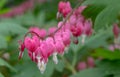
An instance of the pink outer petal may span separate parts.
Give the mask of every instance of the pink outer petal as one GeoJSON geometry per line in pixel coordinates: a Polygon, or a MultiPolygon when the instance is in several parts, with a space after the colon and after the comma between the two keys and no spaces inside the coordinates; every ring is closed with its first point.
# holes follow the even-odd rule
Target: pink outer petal
{"type": "Polygon", "coordinates": [[[51,34],[55,32],[57,28],[58,27],[51,27],[51,29],[50,27],[48,31],[49,33],[50,34],[51,34]]]}
{"type": "Polygon", "coordinates": [[[77,37],[80,36],[83,32],[83,24],[80,22],[75,25],[72,25],[71,27],[71,31],[73,35],[73,36],[77,37]]]}
{"type": "Polygon", "coordinates": [[[69,20],[70,24],[74,25],[76,23],[77,19],[76,15],[72,15],[69,20]]]}
{"type": "Polygon", "coordinates": [[[25,46],[28,50],[29,51],[33,52],[37,49],[38,45],[37,45],[35,40],[28,37],[26,37],[24,42],[25,44],[25,46]]]}
{"type": "MultiPolygon", "coordinates": [[[[36,33],[42,38],[44,38],[45,37],[47,33],[45,29],[41,29],[37,27],[32,27],[28,30],[36,33]]],[[[33,35],[35,35],[34,33],[33,35]]]]}
{"type": "Polygon", "coordinates": [[[56,37],[55,38],[55,44],[56,50],[59,54],[63,54],[64,52],[65,46],[62,40],[62,38],[56,37]]]}
{"type": "Polygon", "coordinates": [[[84,24],[84,33],[88,36],[90,36],[92,33],[92,21],[90,20],[86,20],[84,24]]]}
{"type": "Polygon", "coordinates": [[[48,55],[48,56],[52,55],[55,50],[55,48],[54,41],[52,37],[48,37],[46,40],[47,45],[49,50],[48,55]]]}
{"type": "Polygon", "coordinates": [[[65,46],[66,46],[70,45],[71,39],[70,41],[71,37],[70,39],[70,33],[68,32],[63,32],[62,36],[63,34],[62,39],[65,46]]]}

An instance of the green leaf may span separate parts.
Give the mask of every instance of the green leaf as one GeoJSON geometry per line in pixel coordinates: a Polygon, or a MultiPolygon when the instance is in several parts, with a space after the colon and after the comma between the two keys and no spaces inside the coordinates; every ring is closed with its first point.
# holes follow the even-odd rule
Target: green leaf
{"type": "Polygon", "coordinates": [[[54,65],[55,65],[53,61],[49,60],[49,62],[47,64],[46,69],[44,73],[44,77],[51,77],[51,76],[53,73],[54,69],[54,65]]]}
{"type": "Polygon", "coordinates": [[[120,60],[116,61],[117,60],[113,61],[103,60],[105,61],[100,61],[96,67],[94,68],[86,69],[79,72],[75,75],[69,76],[72,77],[103,77],[111,75],[116,75],[117,76],[118,75],[119,77],[118,73],[119,75],[120,67],[120,60]]]}
{"type": "Polygon", "coordinates": [[[36,21],[34,20],[36,20],[34,16],[31,12],[29,12],[25,14],[17,17],[15,18],[17,22],[19,22],[21,24],[28,26],[34,26],[36,21]]]}
{"type": "Polygon", "coordinates": [[[120,68],[120,60],[112,60],[114,61],[107,60],[104,60],[100,61],[97,65],[97,67],[103,69],[105,74],[105,75],[109,75],[113,74],[114,75],[119,74],[120,68]]]}
{"type": "Polygon", "coordinates": [[[102,69],[94,68],[90,68],[92,69],[87,69],[79,72],[75,75],[69,76],[72,77],[104,77],[104,73],[102,69]]]}
{"type": "Polygon", "coordinates": [[[36,25],[39,26],[43,26],[45,23],[45,13],[43,12],[41,12],[37,15],[36,20],[36,25]]]}
{"type": "Polygon", "coordinates": [[[7,47],[7,41],[4,39],[6,38],[0,35],[0,49],[6,49],[7,47]]]}
{"type": "Polygon", "coordinates": [[[3,14],[8,12],[12,9],[6,8],[1,10],[0,9],[0,14],[3,14]]]}
{"type": "Polygon", "coordinates": [[[112,51],[100,48],[96,50],[96,52],[92,54],[93,56],[98,57],[100,56],[101,57],[105,59],[112,60],[120,60],[120,51],[118,50],[112,51]]]}
{"type": "Polygon", "coordinates": [[[100,29],[101,28],[105,28],[106,26],[110,26],[117,21],[118,15],[120,11],[119,7],[120,9],[120,5],[117,6],[116,4],[113,8],[113,6],[110,6],[106,8],[101,12],[100,12],[95,21],[95,26],[94,24],[95,28],[96,31],[100,29]]]}
{"type": "Polygon", "coordinates": [[[15,69],[16,68],[18,72],[15,74],[14,73],[12,77],[39,77],[37,76],[42,77],[43,77],[39,70],[40,69],[38,69],[36,64],[29,60],[25,60],[23,63],[19,63],[15,65],[15,69]]]}
{"type": "Polygon", "coordinates": [[[120,11],[119,7],[120,8],[119,2],[120,4],[120,0],[108,0],[110,1],[106,0],[98,0],[100,1],[96,0],[87,0],[82,4],[84,5],[88,5],[88,9],[87,7],[83,13],[87,18],[90,17],[94,20],[95,20],[95,24],[94,25],[95,31],[97,31],[102,28],[105,28],[106,26],[110,26],[117,21],[118,15],[120,11]]]}
{"type": "Polygon", "coordinates": [[[120,77],[120,72],[119,74],[117,74],[113,77],[120,77]]]}
{"type": "Polygon", "coordinates": [[[9,22],[0,22],[0,34],[3,35],[17,34],[22,34],[27,32],[27,29],[26,29],[20,25],[15,23],[9,22]]]}
{"type": "Polygon", "coordinates": [[[42,77],[51,77],[51,74],[52,76],[54,69],[54,65],[56,65],[52,62],[54,61],[49,60],[46,66],[46,70],[45,70],[44,74],[41,74],[41,73],[38,68],[36,63],[33,62],[29,60],[25,60],[21,65],[20,63],[15,66],[15,68],[19,71],[17,73],[12,76],[15,77],[39,77],[37,76],[42,77]]]}
{"type": "Polygon", "coordinates": [[[106,0],[98,0],[100,1],[96,0],[87,0],[83,2],[82,5],[95,5],[93,4],[101,5],[105,5],[105,6],[118,4],[120,3],[120,0],[108,0],[110,1],[106,0]]]}
{"type": "Polygon", "coordinates": [[[5,61],[4,60],[0,58],[0,66],[5,66],[12,70],[12,71],[16,72],[16,69],[15,69],[5,61]]]}
{"type": "Polygon", "coordinates": [[[96,16],[106,7],[104,5],[91,5],[89,6],[84,10],[82,14],[87,18],[91,18],[94,22],[96,18],[96,16]]]}
{"type": "Polygon", "coordinates": [[[4,6],[7,1],[8,0],[0,0],[0,9],[4,6]]]}
{"type": "Polygon", "coordinates": [[[60,72],[62,72],[64,68],[64,64],[63,61],[59,60],[58,64],[55,65],[55,69],[60,72]]]}
{"type": "Polygon", "coordinates": [[[0,77],[5,77],[1,74],[3,73],[0,73],[0,77]]]}
{"type": "MultiPolygon", "coordinates": [[[[90,50],[90,49],[94,49],[100,47],[106,47],[107,45],[107,41],[106,40],[112,36],[112,28],[111,27],[106,30],[101,30],[94,35],[87,39],[85,39],[85,43],[82,47],[81,44],[81,43],[76,47],[78,47],[76,51],[77,51],[78,54],[77,54],[79,58],[80,58],[86,54],[88,54],[90,50]]],[[[79,41],[81,41],[80,39],[79,41]]]]}
{"type": "Polygon", "coordinates": [[[97,48],[101,46],[106,46],[107,44],[106,40],[112,36],[112,28],[110,27],[110,28],[105,29],[107,30],[102,29],[104,30],[101,30],[94,35],[89,38],[85,41],[85,45],[84,46],[91,48],[97,48]]]}
{"type": "Polygon", "coordinates": [[[104,29],[100,30],[98,30],[100,31],[96,33],[96,34],[89,37],[87,37],[85,38],[85,42],[83,46],[81,41],[82,39],[83,38],[79,37],[79,44],[77,45],[72,44],[71,47],[72,48],[74,48],[72,49],[78,52],[80,52],[81,49],[85,47],[86,48],[93,48],[91,49],[96,48],[97,48],[101,46],[106,46],[107,44],[106,40],[111,37],[113,36],[112,29],[112,27],[107,28],[105,31],[104,29]]]}

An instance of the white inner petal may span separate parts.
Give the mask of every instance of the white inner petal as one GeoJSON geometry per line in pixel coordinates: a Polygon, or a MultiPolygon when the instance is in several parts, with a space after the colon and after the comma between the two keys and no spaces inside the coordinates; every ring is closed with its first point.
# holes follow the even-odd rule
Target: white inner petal
{"type": "Polygon", "coordinates": [[[84,46],[86,36],[84,33],[82,36],[82,41],[81,41],[84,46]]]}
{"type": "Polygon", "coordinates": [[[37,62],[39,63],[37,64],[39,69],[42,74],[43,74],[46,68],[46,63],[43,62],[45,61],[39,61],[41,62],[37,62]]]}
{"type": "Polygon", "coordinates": [[[57,56],[57,52],[53,53],[53,60],[56,65],[58,62],[57,56]]]}

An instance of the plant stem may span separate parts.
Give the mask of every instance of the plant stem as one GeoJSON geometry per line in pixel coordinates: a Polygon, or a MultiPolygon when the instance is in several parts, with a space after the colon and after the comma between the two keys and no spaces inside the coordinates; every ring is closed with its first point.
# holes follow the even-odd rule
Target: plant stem
{"type": "Polygon", "coordinates": [[[76,74],[76,72],[75,68],[71,65],[69,61],[67,60],[62,56],[61,57],[61,58],[64,62],[66,66],[66,68],[72,72],[72,74],[76,74]]]}
{"type": "Polygon", "coordinates": [[[75,51],[74,54],[72,64],[73,68],[75,65],[77,60],[76,57],[77,53],[75,51]]]}
{"type": "Polygon", "coordinates": [[[81,4],[84,0],[80,0],[80,1],[75,7],[67,16],[64,20],[60,27],[52,33],[46,36],[46,37],[54,35],[56,32],[60,30],[67,21],[67,19],[68,21],[70,17],[73,13],[81,4]]]}
{"type": "MultiPolygon", "coordinates": [[[[47,37],[52,36],[58,31],[60,30],[70,17],[73,13],[81,4],[84,0],[80,0],[80,1],[75,7],[67,16],[64,20],[60,27],[52,33],[47,35],[46,36],[45,38],[42,38],[43,39],[47,38],[47,37]]],[[[26,33],[24,37],[24,38],[30,33],[32,33],[36,35],[41,39],[41,38],[38,34],[32,31],[30,31],[26,33]]]]}

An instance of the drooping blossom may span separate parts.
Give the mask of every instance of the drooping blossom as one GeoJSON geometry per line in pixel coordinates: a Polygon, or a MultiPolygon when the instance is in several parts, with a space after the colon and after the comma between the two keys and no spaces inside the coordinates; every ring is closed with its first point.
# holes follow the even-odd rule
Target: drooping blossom
{"type": "Polygon", "coordinates": [[[38,37],[34,36],[32,38],[28,37],[26,37],[24,42],[25,46],[29,53],[30,58],[34,61],[35,59],[35,52],[38,47],[40,43],[40,40],[39,42],[38,37]],[[30,56],[30,54],[31,54],[31,55],[30,56]]]}
{"type": "Polygon", "coordinates": [[[70,13],[72,9],[70,4],[71,3],[67,2],[60,1],[58,5],[58,17],[60,13],[61,15],[62,13],[63,17],[65,17],[70,13]]]}

